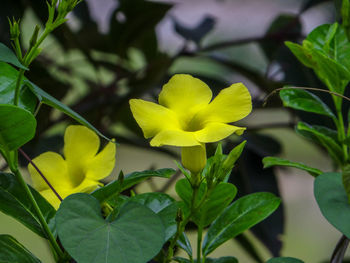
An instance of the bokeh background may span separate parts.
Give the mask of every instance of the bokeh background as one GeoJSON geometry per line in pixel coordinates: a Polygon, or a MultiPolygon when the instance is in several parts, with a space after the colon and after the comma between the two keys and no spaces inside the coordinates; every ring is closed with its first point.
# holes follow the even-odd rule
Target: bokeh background
{"type": "MultiPolygon", "coordinates": [[[[43,89],[64,102],[91,122],[103,133],[119,142],[116,169],[108,180],[112,180],[122,169],[124,173],[153,168],[176,167],[173,160],[178,158],[178,151],[172,148],[151,149],[131,115],[128,105],[129,98],[156,99],[161,87],[175,73],[188,73],[205,81],[213,90],[214,94],[234,82],[243,82],[251,91],[254,108],[252,114],[237,124],[248,128],[243,137],[231,136],[223,144],[226,153],[242,140],[247,139],[247,146],[229,180],[238,187],[239,196],[258,191],[269,191],[281,196],[283,204],[270,218],[217,250],[215,254],[235,256],[242,262],[263,262],[272,256],[292,256],[310,263],[327,262],[341,234],[330,225],[322,216],[313,197],[313,177],[301,171],[284,169],[263,169],[261,159],[266,156],[279,156],[302,162],[325,171],[331,171],[335,167],[318,146],[299,137],[292,129],[298,120],[332,127],[331,123],[322,117],[283,108],[277,94],[271,97],[263,108],[264,97],[277,88],[288,85],[324,88],[311,71],[300,64],[284,45],[284,41],[301,42],[312,29],[321,24],[332,23],[338,19],[336,5],[338,1],[311,0],[196,0],[150,1],[140,0],[84,0],[69,17],[69,21],[53,33],[43,45],[43,51],[26,76],[43,89]]],[[[21,39],[23,46],[27,46],[35,24],[43,25],[47,16],[45,0],[2,0],[0,11],[0,41],[10,46],[7,17],[21,18],[21,39]]],[[[62,135],[66,126],[74,121],[50,108],[43,106],[39,111],[37,137],[23,149],[32,157],[49,150],[60,152],[63,142],[62,135]]],[[[21,242],[44,262],[53,262],[49,254],[46,242],[9,217],[0,213],[0,234],[11,234],[21,242]]],[[[149,180],[133,189],[138,193],[150,191],[165,191],[174,195],[173,184],[179,176],[168,180],[149,180]]],[[[212,153],[217,145],[208,145],[208,154],[212,153]]],[[[329,102],[328,96],[322,93],[318,96],[329,102]]],[[[24,171],[27,162],[22,161],[24,171]]]]}

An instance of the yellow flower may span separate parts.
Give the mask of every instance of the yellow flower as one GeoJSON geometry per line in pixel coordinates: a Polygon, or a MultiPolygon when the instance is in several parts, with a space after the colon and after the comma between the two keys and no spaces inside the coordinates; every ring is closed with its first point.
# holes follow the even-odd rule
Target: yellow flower
{"type": "MultiPolygon", "coordinates": [[[[142,129],[145,138],[153,138],[150,142],[151,146],[155,146],[170,145],[183,147],[182,152],[189,150],[190,153],[185,153],[188,157],[193,149],[202,150],[205,143],[215,142],[223,139],[234,133],[241,135],[246,128],[230,125],[229,123],[237,121],[245,117],[251,112],[252,106],[250,93],[242,83],[236,83],[224,89],[212,100],[212,92],[208,86],[200,80],[189,75],[183,74],[177,74],[172,77],[167,84],[164,85],[158,99],[159,104],[139,99],[134,99],[130,100],[131,111],[138,124],[142,129]]],[[[200,168],[193,168],[197,170],[200,168]]]]}
{"type": "MultiPolygon", "coordinates": [[[[76,125],[72,125],[66,128],[64,139],[64,158],[59,154],[52,152],[46,152],[33,159],[33,163],[37,166],[49,182],[62,198],[64,198],[71,194],[79,192],[90,192],[94,190],[102,183],[98,182],[109,175],[113,169],[115,164],[115,156],[116,148],[115,143],[109,142],[104,149],[97,154],[100,147],[100,141],[98,136],[92,131],[84,126],[76,125]]],[[[31,176],[34,188],[38,190],[56,209],[59,207],[60,202],[58,198],[49,187],[39,174],[34,167],[30,164],[28,169],[31,176]]]]}

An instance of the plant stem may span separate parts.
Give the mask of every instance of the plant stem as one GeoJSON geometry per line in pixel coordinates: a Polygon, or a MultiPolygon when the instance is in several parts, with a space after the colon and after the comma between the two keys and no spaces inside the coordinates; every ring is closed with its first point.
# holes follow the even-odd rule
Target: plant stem
{"type": "Polygon", "coordinates": [[[17,106],[19,102],[19,98],[21,86],[24,75],[25,70],[24,69],[20,69],[17,79],[16,83],[14,99],[14,105],[16,105],[17,106]]]}
{"type": "Polygon", "coordinates": [[[343,262],[344,256],[349,243],[349,239],[344,235],[343,235],[338,242],[334,250],[331,258],[330,263],[339,263],[343,262]]]}
{"type": "Polygon", "coordinates": [[[201,263],[201,250],[202,236],[203,228],[200,224],[200,226],[198,226],[197,239],[197,263],[201,263]]]}
{"type": "Polygon", "coordinates": [[[63,252],[59,246],[51,231],[50,230],[48,225],[37,203],[28,186],[24,180],[22,176],[17,167],[15,169],[11,169],[12,171],[15,175],[17,179],[33,206],[39,220],[43,229],[46,234],[48,239],[52,246],[54,250],[57,254],[59,258],[63,258],[65,257],[63,252]]]}

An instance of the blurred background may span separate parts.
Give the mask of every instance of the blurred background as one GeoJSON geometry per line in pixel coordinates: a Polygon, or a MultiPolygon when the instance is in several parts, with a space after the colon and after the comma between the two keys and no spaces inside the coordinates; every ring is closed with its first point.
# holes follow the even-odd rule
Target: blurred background
{"type": "MultiPolygon", "coordinates": [[[[313,177],[301,171],[281,169],[263,169],[261,159],[266,156],[280,156],[295,161],[300,161],[324,171],[330,171],[335,167],[318,146],[299,137],[292,129],[298,120],[333,127],[327,119],[303,112],[296,112],[282,107],[278,95],[272,96],[263,108],[264,97],[275,89],[288,85],[324,88],[312,71],[302,66],[285,46],[284,41],[301,42],[312,29],[321,24],[332,23],[338,19],[336,5],[339,1],[313,0],[186,0],[169,1],[121,0],[83,0],[69,17],[69,21],[50,35],[43,45],[43,51],[26,76],[40,87],[78,112],[108,137],[116,138],[119,143],[117,154],[117,167],[109,179],[114,179],[121,169],[124,173],[153,168],[176,167],[173,160],[178,159],[179,153],[173,148],[151,148],[131,115],[128,102],[132,97],[155,100],[162,86],[175,73],[188,73],[206,82],[215,93],[235,82],[243,82],[252,93],[254,110],[249,116],[237,124],[248,128],[242,137],[232,136],[223,143],[225,154],[242,140],[247,140],[247,146],[229,180],[238,187],[238,196],[258,191],[269,191],[281,196],[283,204],[273,215],[257,226],[217,250],[213,256],[235,256],[242,262],[263,262],[270,257],[279,255],[297,257],[308,263],[327,262],[341,234],[324,220],[313,197],[313,177]]],[[[35,24],[43,25],[47,17],[47,7],[44,0],[2,0],[0,11],[0,41],[10,46],[8,17],[20,18],[22,30],[21,41],[26,48],[35,24]]],[[[38,126],[36,138],[24,147],[25,152],[33,158],[46,150],[61,152],[64,128],[75,122],[47,106],[42,106],[37,116],[38,126]]],[[[44,262],[52,262],[45,242],[11,218],[0,213],[0,234],[11,234],[21,242],[44,262]]],[[[180,175],[168,180],[149,180],[133,189],[138,193],[150,191],[164,191],[174,195],[173,184],[180,175]]],[[[208,145],[208,155],[212,154],[217,145],[208,145]]],[[[330,98],[321,92],[319,96],[330,103],[330,98]]]]}

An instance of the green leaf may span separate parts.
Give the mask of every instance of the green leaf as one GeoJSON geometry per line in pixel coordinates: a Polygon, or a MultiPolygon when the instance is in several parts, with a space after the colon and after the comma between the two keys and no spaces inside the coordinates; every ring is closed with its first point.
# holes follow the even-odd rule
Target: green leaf
{"type": "Polygon", "coordinates": [[[147,170],[139,172],[135,172],[128,174],[124,177],[122,185],[120,187],[120,182],[117,180],[110,183],[105,186],[94,191],[92,195],[102,203],[110,198],[116,194],[129,188],[137,184],[150,177],[156,177],[169,178],[176,172],[174,169],[166,168],[165,169],[153,170],[147,170]]]}
{"type": "Polygon", "coordinates": [[[263,220],[276,210],[280,203],[280,199],[271,193],[259,192],[261,193],[254,193],[243,197],[234,202],[233,204],[226,208],[222,214],[213,222],[208,231],[203,243],[202,250],[204,255],[207,255],[213,251],[219,246],[228,240],[234,237],[258,223],[263,220]]]}
{"type": "Polygon", "coordinates": [[[0,262],[7,263],[41,263],[41,261],[37,258],[28,250],[14,238],[12,236],[8,235],[0,235],[0,262]]]}
{"type": "Polygon", "coordinates": [[[278,258],[273,258],[269,259],[266,263],[304,263],[304,262],[298,259],[290,257],[276,257],[278,258]]]}
{"type": "Polygon", "coordinates": [[[0,61],[9,63],[22,69],[27,70],[28,70],[28,68],[22,65],[15,54],[14,54],[12,50],[10,49],[5,45],[1,43],[0,44],[0,61]]]}
{"type": "Polygon", "coordinates": [[[179,239],[178,239],[176,244],[181,248],[191,257],[192,257],[192,253],[193,255],[191,244],[185,232],[184,232],[180,235],[179,239]]]}
{"type": "Polygon", "coordinates": [[[128,189],[129,188],[136,184],[137,184],[150,177],[156,177],[169,178],[177,172],[173,169],[167,168],[163,168],[165,169],[153,170],[147,170],[139,172],[135,172],[128,174],[124,177],[124,180],[122,186],[122,190],[128,189]]]}
{"type": "MultiPolygon", "coordinates": [[[[0,104],[14,104],[14,99],[16,83],[17,81],[18,71],[8,64],[0,61],[0,104]]],[[[20,93],[19,102],[18,106],[27,110],[31,112],[34,112],[37,103],[37,99],[35,95],[31,91],[31,90],[25,87],[22,82],[20,93]]]]}
{"type": "Polygon", "coordinates": [[[106,221],[101,214],[101,208],[98,200],[87,194],[80,194],[70,195],[62,202],[56,216],[57,231],[63,246],[76,261],[87,263],[104,263],[108,262],[119,263],[142,263],[146,262],[155,256],[160,250],[164,242],[164,228],[161,219],[153,211],[146,207],[134,202],[127,202],[121,208],[116,218],[110,221],[106,221]]]}
{"type": "Polygon", "coordinates": [[[324,173],[319,176],[315,179],[314,186],[314,195],[320,209],[323,215],[328,221],[331,224],[348,238],[350,238],[350,207],[347,195],[342,182],[342,177],[341,173],[324,173]]]}
{"type": "MultiPolygon", "coordinates": [[[[229,183],[221,183],[216,186],[208,196],[199,210],[199,211],[195,212],[193,216],[193,221],[199,226],[205,227],[212,223],[228,205],[229,205],[236,195],[237,189],[233,184],[229,183]]],[[[204,198],[203,195],[200,199],[204,198]]]]}
{"type": "Polygon", "coordinates": [[[168,195],[164,193],[159,193],[153,192],[155,193],[146,193],[137,195],[130,198],[129,201],[136,202],[147,207],[159,216],[162,221],[165,228],[165,242],[169,240],[177,231],[177,227],[176,218],[178,206],[174,199],[168,195]]]}
{"type": "Polygon", "coordinates": [[[275,166],[281,166],[292,167],[300,169],[306,171],[310,174],[315,177],[323,173],[323,172],[318,169],[310,167],[302,163],[296,162],[292,162],[288,160],[282,158],[274,157],[265,157],[263,160],[264,168],[267,168],[275,166]]]}
{"type": "Polygon", "coordinates": [[[1,118],[0,127],[0,147],[6,151],[11,151],[17,149],[29,141],[34,137],[36,128],[36,120],[34,116],[28,111],[19,107],[12,105],[4,104],[0,104],[0,120],[1,118]]]}
{"type": "Polygon", "coordinates": [[[343,185],[347,194],[349,202],[350,204],[350,165],[348,164],[343,167],[342,168],[342,179],[343,185]]]}
{"type": "Polygon", "coordinates": [[[84,118],[79,114],[74,111],[64,104],[47,93],[43,90],[41,89],[33,83],[27,80],[24,80],[24,85],[28,87],[36,96],[39,100],[41,102],[49,106],[58,110],[67,115],[79,123],[89,128],[98,134],[98,135],[107,140],[110,141],[110,139],[108,138],[100,132],[91,124],[84,118]]]}
{"type": "Polygon", "coordinates": [[[313,94],[305,90],[301,89],[292,88],[290,89],[284,89],[280,91],[280,96],[282,100],[285,107],[290,107],[294,109],[306,111],[315,113],[331,117],[331,118],[335,118],[334,114],[329,108],[320,98],[313,94]]]}
{"type": "MultiPolygon", "coordinates": [[[[178,195],[184,202],[187,208],[184,212],[186,212],[190,207],[192,200],[193,190],[188,180],[184,178],[177,181],[175,188],[176,192],[178,195]]],[[[199,187],[196,199],[194,203],[196,207],[197,206],[203,197],[207,190],[207,186],[205,182],[202,182],[199,187]]]]}
{"type": "MultiPolygon", "coordinates": [[[[238,263],[238,260],[234,257],[221,257],[219,258],[206,258],[205,262],[208,263],[238,263]]],[[[187,259],[180,257],[174,257],[173,260],[179,263],[191,263],[191,261],[187,259]]],[[[194,260],[195,263],[198,261],[196,260],[194,260]]]]}
{"type": "MultiPolygon", "coordinates": [[[[0,211],[12,217],[20,222],[34,232],[42,237],[46,238],[46,234],[42,229],[40,222],[36,215],[36,213],[31,203],[13,174],[5,173],[0,173],[0,211]]],[[[42,212],[46,221],[50,225],[52,232],[56,232],[55,231],[54,217],[57,211],[35,190],[29,186],[30,189],[42,212]]]]}
{"type": "Polygon", "coordinates": [[[299,122],[296,128],[297,132],[304,136],[305,137],[310,139],[320,144],[324,147],[325,147],[328,152],[334,161],[341,166],[342,166],[344,162],[343,153],[341,146],[337,143],[338,139],[334,137],[332,130],[329,129],[325,127],[319,126],[312,126],[308,124],[301,122],[299,122]]]}

